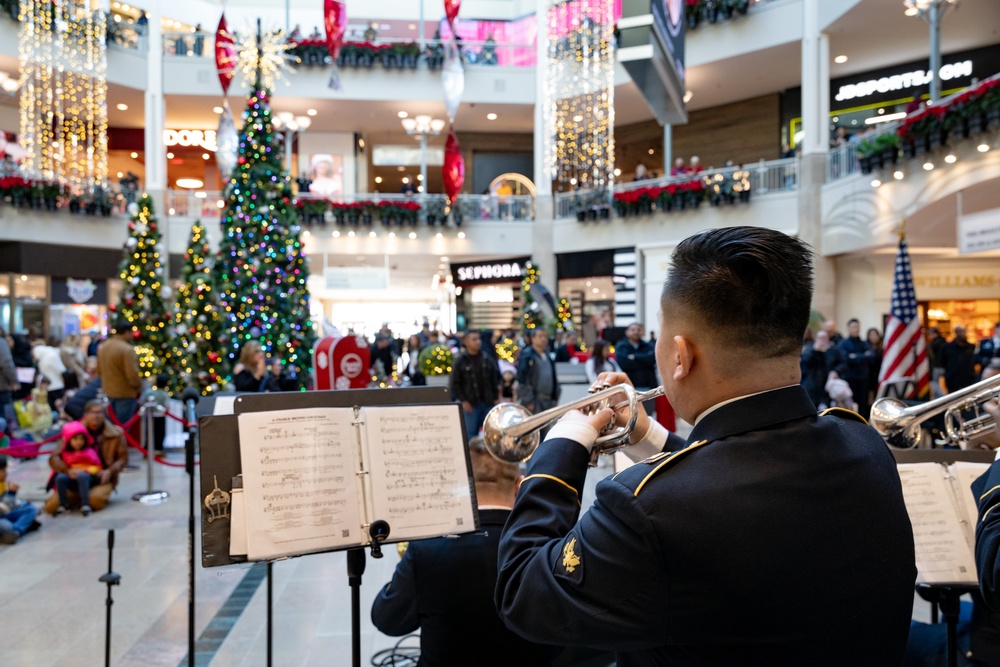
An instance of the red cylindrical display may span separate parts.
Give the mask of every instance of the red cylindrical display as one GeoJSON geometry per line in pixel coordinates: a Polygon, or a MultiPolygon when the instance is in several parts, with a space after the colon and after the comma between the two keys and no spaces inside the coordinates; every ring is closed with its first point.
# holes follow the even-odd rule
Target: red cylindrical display
{"type": "Polygon", "coordinates": [[[314,386],[316,390],[347,389],[360,389],[367,388],[371,380],[369,371],[370,361],[370,351],[363,338],[352,336],[341,337],[329,336],[317,342],[313,352],[313,364],[314,386]]]}
{"type": "Polygon", "coordinates": [[[461,190],[464,180],[464,161],[458,141],[453,129],[451,130],[446,141],[443,170],[443,180],[446,193],[450,201],[454,200],[461,190]]]}

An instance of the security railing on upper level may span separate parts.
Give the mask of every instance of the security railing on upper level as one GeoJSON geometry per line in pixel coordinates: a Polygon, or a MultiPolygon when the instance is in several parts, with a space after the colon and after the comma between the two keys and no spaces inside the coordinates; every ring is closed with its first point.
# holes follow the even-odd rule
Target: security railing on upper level
{"type": "MultiPolygon", "coordinates": [[[[377,221],[386,226],[415,226],[422,222],[432,226],[451,223],[459,225],[466,221],[529,221],[534,219],[534,198],[526,195],[460,195],[454,206],[449,206],[444,194],[357,193],[332,197],[323,197],[307,194],[298,196],[295,206],[303,225],[320,225],[331,224],[368,226],[377,221]]],[[[227,203],[222,192],[168,191],[166,199],[167,215],[208,220],[219,218],[227,203]]]]}
{"type": "Polygon", "coordinates": [[[604,191],[582,190],[569,193],[556,193],[555,200],[557,218],[580,217],[581,212],[590,217],[606,216],[603,212],[608,211],[618,194],[633,193],[640,190],[655,191],[668,188],[681,190],[687,193],[683,198],[686,206],[700,196],[711,203],[740,199],[745,200],[751,191],[755,196],[769,193],[795,191],[798,186],[799,164],[797,158],[786,158],[704,171],[694,174],[686,174],[620,184],[610,193],[604,191]]]}
{"type": "MultiPolygon", "coordinates": [[[[440,40],[427,40],[421,48],[419,42],[402,38],[381,38],[376,42],[345,42],[337,61],[338,67],[371,67],[379,64],[387,68],[416,68],[421,61],[433,70],[443,66],[448,42],[440,40]]],[[[468,65],[515,67],[533,67],[536,63],[536,46],[530,43],[510,43],[487,41],[463,41],[460,46],[463,60],[468,65]]],[[[163,32],[163,47],[165,56],[214,58],[212,32],[163,32]]],[[[301,66],[327,66],[333,64],[324,38],[312,36],[290,41],[289,54],[296,58],[301,66]]]]}

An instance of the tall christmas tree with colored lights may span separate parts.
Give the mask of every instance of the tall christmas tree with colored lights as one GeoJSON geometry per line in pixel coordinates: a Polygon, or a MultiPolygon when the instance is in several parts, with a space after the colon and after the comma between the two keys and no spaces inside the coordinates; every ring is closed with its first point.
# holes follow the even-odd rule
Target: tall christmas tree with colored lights
{"type": "Polygon", "coordinates": [[[307,284],[309,273],[308,261],[300,239],[301,232],[293,205],[289,177],[283,166],[280,136],[273,130],[269,90],[284,59],[284,46],[275,44],[284,37],[279,34],[262,36],[259,29],[256,37],[244,43],[239,57],[244,77],[255,82],[243,118],[243,128],[240,135],[237,164],[227,188],[228,201],[222,219],[223,232],[216,272],[219,283],[220,306],[225,315],[226,354],[231,365],[235,364],[243,345],[252,340],[259,341],[267,354],[289,365],[308,367],[315,336],[310,319],[307,284]]]}
{"type": "Polygon", "coordinates": [[[142,377],[149,378],[160,372],[172,373],[172,354],[167,327],[171,320],[169,305],[172,295],[171,289],[165,283],[165,267],[161,260],[162,237],[150,197],[144,194],[135,205],[130,207],[131,219],[129,226],[130,235],[125,244],[124,255],[120,265],[121,291],[116,309],[118,316],[126,319],[131,326],[142,377]]]}
{"type": "Polygon", "coordinates": [[[532,292],[532,287],[540,282],[540,270],[531,262],[527,262],[524,267],[524,272],[522,280],[522,326],[525,333],[529,335],[537,328],[545,328],[544,317],[540,311],[540,306],[532,292]]]}
{"type": "Polygon", "coordinates": [[[175,394],[187,386],[197,387],[204,396],[219,390],[221,378],[225,377],[223,322],[211,273],[214,263],[206,237],[205,228],[198,220],[193,226],[185,255],[173,324],[173,356],[176,361],[176,372],[172,375],[170,387],[175,394]]]}

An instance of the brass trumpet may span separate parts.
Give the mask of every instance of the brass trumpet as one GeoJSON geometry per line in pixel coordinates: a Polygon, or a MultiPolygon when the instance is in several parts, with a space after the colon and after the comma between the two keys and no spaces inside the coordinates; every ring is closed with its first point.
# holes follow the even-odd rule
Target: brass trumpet
{"type": "Polygon", "coordinates": [[[944,412],[946,434],[950,443],[964,447],[970,439],[995,428],[995,419],[981,411],[979,404],[997,397],[1000,392],[1000,374],[932,401],[914,406],[908,406],[898,398],[884,397],[876,401],[872,408],[870,423],[889,444],[899,447],[916,447],[920,439],[920,426],[925,421],[944,412]],[[962,412],[973,409],[975,416],[971,419],[966,419],[962,412]]]}
{"type": "Polygon", "coordinates": [[[631,385],[621,384],[608,387],[572,402],[533,415],[524,407],[514,403],[502,403],[492,408],[485,418],[483,429],[484,444],[488,452],[500,461],[511,462],[528,461],[541,442],[540,431],[556,421],[571,410],[581,410],[588,414],[607,408],[628,410],[626,424],[617,427],[613,424],[597,438],[589,465],[595,466],[600,455],[609,454],[627,445],[643,402],[664,394],[663,388],[659,387],[643,392],[636,391],[631,385]]]}

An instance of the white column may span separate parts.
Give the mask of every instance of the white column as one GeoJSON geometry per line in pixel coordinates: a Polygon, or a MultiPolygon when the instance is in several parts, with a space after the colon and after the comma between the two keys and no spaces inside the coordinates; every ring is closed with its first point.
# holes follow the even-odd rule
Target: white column
{"type": "Polygon", "coordinates": [[[546,133],[545,112],[545,104],[547,84],[548,38],[548,18],[549,0],[537,0],[536,6],[537,14],[537,26],[535,84],[536,89],[534,115],[534,180],[538,198],[551,197],[551,177],[545,158],[546,133]]]}
{"type": "MultiPolygon", "coordinates": [[[[671,172],[673,160],[672,149],[672,127],[669,123],[663,126],[663,176],[669,176],[671,172]]],[[[642,312],[637,309],[637,313],[642,312]]]]}
{"type": "MultiPolygon", "coordinates": [[[[144,95],[145,133],[144,137],[145,169],[144,189],[148,192],[164,192],[167,186],[166,165],[166,149],[163,142],[163,133],[165,129],[165,104],[163,92],[163,42],[161,26],[162,15],[159,3],[152,3],[147,13],[148,21],[146,42],[148,47],[147,60],[147,83],[144,95]]],[[[158,215],[163,215],[163,211],[157,210],[158,215]]]]}
{"type": "Polygon", "coordinates": [[[803,0],[802,80],[802,107],[803,129],[802,154],[806,155],[819,153],[824,154],[829,151],[829,88],[830,84],[829,63],[829,45],[827,36],[820,31],[819,18],[819,0],[803,0]]]}

